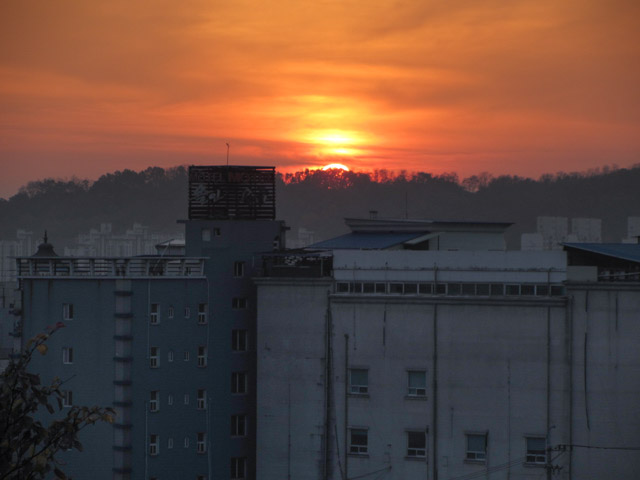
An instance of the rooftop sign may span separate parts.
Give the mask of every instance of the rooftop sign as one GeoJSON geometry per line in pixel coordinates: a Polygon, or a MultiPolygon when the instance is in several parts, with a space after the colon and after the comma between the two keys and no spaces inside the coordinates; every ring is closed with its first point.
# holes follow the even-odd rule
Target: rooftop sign
{"type": "Polygon", "coordinates": [[[189,219],[275,219],[275,167],[227,166],[189,166],[189,219]]]}

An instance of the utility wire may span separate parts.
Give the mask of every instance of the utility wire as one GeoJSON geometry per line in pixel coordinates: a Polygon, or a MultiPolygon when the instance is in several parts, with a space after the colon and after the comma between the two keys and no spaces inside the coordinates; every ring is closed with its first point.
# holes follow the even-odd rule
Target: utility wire
{"type": "Polygon", "coordinates": [[[392,466],[390,464],[389,466],[364,474],[363,474],[356,476],[350,477],[346,480],[354,480],[367,477],[373,475],[378,474],[376,473],[382,472],[386,470],[391,470],[392,466]]]}
{"type": "Polygon", "coordinates": [[[636,451],[640,451],[640,447],[622,447],[600,446],[589,445],[567,444],[560,444],[557,448],[583,448],[592,449],[613,450],[636,451]]]}

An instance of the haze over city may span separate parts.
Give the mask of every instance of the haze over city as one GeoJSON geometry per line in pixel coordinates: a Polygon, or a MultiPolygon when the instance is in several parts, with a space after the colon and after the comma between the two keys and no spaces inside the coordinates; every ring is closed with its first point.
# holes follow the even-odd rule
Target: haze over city
{"type": "Polygon", "coordinates": [[[230,164],[276,165],[283,172],[340,163],[359,171],[382,169],[457,173],[462,177],[482,172],[537,177],[545,172],[583,171],[604,165],[631,166],[639,161],[640,3],[627,0],[401,2],[324,1],[230,2],[192,0],[116,2],[2,2],[0,9],[0,197],[9,197],[28,181],[46,177],[95,179],[104,173],[127,168],[141,170],[151,165],[224,164],[229,143],[230,164]]]}

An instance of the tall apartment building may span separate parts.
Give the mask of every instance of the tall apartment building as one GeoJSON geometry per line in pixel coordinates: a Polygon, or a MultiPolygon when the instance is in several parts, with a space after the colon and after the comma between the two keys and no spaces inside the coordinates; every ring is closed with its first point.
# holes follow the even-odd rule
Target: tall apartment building
{"type": "Polygon", "coordinates": [[[401,479],[414,478],[459,480],[476,478],[507,479],[550,478],[565,479],[636,478],[640,467],[640,417],[636,414],[640,399],[640,322],[640,245],[567,244],[564,251],[505,251],[502,233],[508,224],[370,220],[347,220],[353,232],[300,251],[266,258],[263,278],[258,279],[258,478],[332,479],[357,478],[401,479]]]}
{"type": "Polygon", "coordinates": [[[114,425],[101,424],[82,432],[83,452],[64,452],[65,472],[73,478],[118,479],[190,479],[255,478],[255,364],[256,312],[255,289],[251,279],[260,266],[260,254],[284,247],[284,223],[275,220],[274,167],[190,167],[189,219],[184,221],[187,255],[160,255],[125,257],[59,257],[45,241],[36,255],[17,259],[21,298],[20,338],[22,343],[60,320],[66,325],[49,339],[49,355],[35,360],[33,367],[46,381],[56,376],[64,380],[66,404],[114,406],[117,414],[114,425]]]}

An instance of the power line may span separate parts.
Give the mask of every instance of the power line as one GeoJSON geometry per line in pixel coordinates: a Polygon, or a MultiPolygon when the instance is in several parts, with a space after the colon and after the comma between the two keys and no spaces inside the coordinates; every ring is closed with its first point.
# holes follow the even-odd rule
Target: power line
{"type": "Polygon", "coordinates": [[[568,444],[560,444],[555,448],[561,450],[569,448],[582,448],[591,449],[612,450],[635,451],[640,451],[640,447],[623,447],[601,446],[590,445],[568,444]]]}

